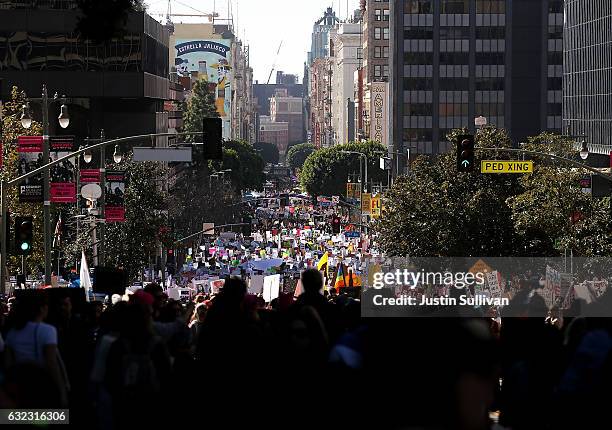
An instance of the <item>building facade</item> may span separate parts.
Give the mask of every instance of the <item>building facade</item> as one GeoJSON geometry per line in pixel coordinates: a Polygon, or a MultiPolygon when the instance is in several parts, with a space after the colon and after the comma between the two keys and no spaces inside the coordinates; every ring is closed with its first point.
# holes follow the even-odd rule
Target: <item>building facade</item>
{"type": "Polygon", "coordinates": [[[354,93],[354,75],[359,67],[361,52],[361,23],[345,22],[338,25],[332,33],[332,51],[330,56],[332,64],[331,95],[331,116],[334,144],[347,143],[354,140],[354,127],[349,127],[349,123],[353,125],[354,113],[354,108],[348,106],[353,106],[355,100],[354,93]]]}
{"type": "Polygon", "coordinates": [[[333,65],[330,57],[316,59],[309,69],[309,111],[311,140],[317,148],[327,147],[333,145],[333,139],[332,116],[331,110],[332,102],[332,69],[333,65]]]}
{"type": "MultiPolygon", "coordinates": [[[[0,76],[4,83],[1,96],[5,101],[9,96],[12,86],[16,86],[30,97],[39,97],[45,83],[51,96],[55,93],[68,96],[71,121],[67,130],[58,130],[57,121],[50,121],[51,134],[71,134],[81,138],[98,135],[103,128],[107,137],[115,137],[164,132],[168,131],[168,114],[164,110],[164,102],[169,99],[168,34],[161,24],[142,11],[129,13],[124,35],[103,45],[97,45],[79,38],[76,28],[80,12],[76,7],[76,2],[39,2],[35,5],[14,2],[4,3],[0,13],[0,76]]],[[[58,117],[57,106],[53,105],[49,116],[58,117]]],[[[37,106],[33,103],[34,113],[38,116],[37,106]]]]}
{"type": "Polygon", "coordinates": [[[446,152],[452,146],[445,137],[449,130],[460,127],[466,127],[474,131],[474,117],[485,116],[490,124],[506,128],[515,143],[544,131],[561,132],[562,29],[563,19],[562,0],[545,0],[538,2],[523,0],[401,0],[391,2],[390,47],[391,139],[397,152],[426,153],[446,152]]]}
{"type": "MultiPolygon", "coordinates": [[[[289,124],[288,141],[289,144],[294,144],[303,143],[305,139],[303,127],[303,98],[289,96],[287,89],[277,89],[276,93],[270,100],[270,117],[273,122],[285,122],[289,124]]],[[[286,148],[285,151],[281,151],[281,154],[285,154],[286,148]]]]}
{"type": "Polygon", "coordinates": [[[329,33],[340,21],[331,7],[328,7],[323,16],[314,23],[311,38],[311,50],[308,54],[308,60],[307,62],[309,66],[318,58],[323,58],[329,56],[330,52],[329,41],[330,40],[329,33]]]}
{"type": "Polygon", "coordinates": [[[276,145],[279,151],[279,154],[286,154],[289,143],[289,134],[290,124],[287,122],[274,122],[270,116],[262,115],[259,118],[259,141],[270,143],[276,145]]]}
{"type": "Polygon", "coordinates": [[[565,23],[563,116],[564,128],[571,135],[584,135],[591,152],[608,155],[612,150],[612,3],[608,0],[597,0],[589,2],[574,0],[565,0],[565,23]]]}

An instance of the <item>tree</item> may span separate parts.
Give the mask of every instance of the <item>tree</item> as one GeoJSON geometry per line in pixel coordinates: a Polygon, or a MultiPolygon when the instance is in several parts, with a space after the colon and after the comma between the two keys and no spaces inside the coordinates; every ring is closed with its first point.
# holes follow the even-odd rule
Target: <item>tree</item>
{"type": "Polygon", "coordinates": [[[232,183],[238,191],[247,190],[261,190],[265,181],[265,177],[264,170],[265,164],[264,160],[252,145],[244,141],[224,141],[223,158],[223,162],[213,161],[209,163],[209,168],[214,172],[231,169],[231,173],[232,183]]]}
{"type": "Polygon", "coordinates": [[[301,169],[306,160],[310,154],[314,152],[316,148],[313,143],[304,143],[296,145],[289,148],[286,161],[290,168],[295,169],[301,169]]]}
{"type": "MultiPolygon", "coordinates": [[[[219,116],[215,106],[215,95],[206,82],[198,80],[193,87],[191,96],[188,101],[184,104],[184,132],[203,132],[203,127],[202,118],[213,118],[219,116]]],[[[188,136],[186,140],[190,142],[194,142],[198,140],[198,136],[188,136]]]]}
{"type": "MultiPolygon", "coordinates": [[[[456,156],[454,152],[429,157],[420,156],[413,164],[409,174],[399,178],[385,197],[383,215],[375,226],[382,248],[391,255],[432,256],[555,256],[560,254],[554,242],[574,249],[581,255],[602,255],[612,247],[611,241],[604,232],[609,231],[610,215],[605,209],[605,204],[585,196],[577,186],[580,173],[572,171],[571,167],[550,162],[547,157],[533,157],[535,166],[533,174],[517,175],[490,175],[477,172],[458,174],[455,168],[456,156]],[[582,215],[576,222],[570,222],[571,215],[577,213],[582,215]]],[[[484,148],[508,148],[510,144],[506,131],[486,126],[476,134],[476,166],[480,159],[508,159],[508,152],[484,151],[484,148]]],[[[560,136],[543,134],[529,140],[525,148],[570,157],[577,155],[568,140],[560,136]]],[[[456,130],[449,137],[450,142],[466,130],[456,130]]]]}
{"type": "MultiPolygon", "coordinates": [[[[38,136],[42,134],[42,125],[33,120],[30,128],[26,130],[22,127],[20,119],[22,108],[26,101],[22,93],[17,87],[13,86],[10,100],[4,102],[2,106],[2,149],[3,167],[0,172],[0,177],[6,181],[18,177],[18,167],[17,138],[22,135],[38,136]]],[[[34,226],[33,251],[25,260],[30,274],[44,263],[43,212],[42,203],[18,203],[18,190],[16,186],[8,189],[6,194],[8,202],[8,212],[14,222],[15,216],[33,216],[34,226]]],[[[10,273],[16,273],[21,266],[21,257],[12,256],[9,247],[9,257],[7,266],[10,273]]],[[[0,233],[4,238],[4,232],[0,233]]]]}
{"type": "Polygon", "coordinates": [[[346,191],[346,182],[349,175],[360,172],[360,157],[356,154],[348,154],[341,151],[351,151],[363,153],[367,156],[368,164],[368,181],[372,183],[387,183],[387,172],[379,168],[379,158],[386,155],[386,148],[381,144],[374,142],[365,143],[355,143],[343,144],[317,150],[310,154],[306,159],[300,172],[299,178],[301,186],[309,193],[314,196],[327,195],[344,195],[346,191]]]}
{"type": "Polygon", "coordinates": [[[274,144],[266,142],[258,142],[254,144],[255,150],[259,152],[262,157],[267,164],[277,164],[279,161],[279,152],[278,147],[274,144]]]}

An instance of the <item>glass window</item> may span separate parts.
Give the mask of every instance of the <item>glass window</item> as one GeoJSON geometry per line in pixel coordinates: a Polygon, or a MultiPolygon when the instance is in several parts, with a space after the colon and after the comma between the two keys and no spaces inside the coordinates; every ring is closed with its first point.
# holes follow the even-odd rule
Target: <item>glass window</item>
{"type": "Polygon", "coordinates": [[[381,48],[380,46],[376,46],[374,49],[374,57],[377,58],[381,58],[381,48]]]}
{"type": "Polygon", "coordinates": [[[470,0],[441,0],[440,5],[440,13],[447,14],[465,14],[469,13],[469,6],[470,0]]]}
{"type": "Polygon", "coordinates": [[[381,38],[382,30],[380,27],[376,27],[375,29],[374,27],[374,38],[378,40],[382,39],[381,38]]]}
{"type": "Polygon", "coordinates": [[[375,21],[381,21],[382,19],[382,10],[380,9],[375,9],[375,21]]]}
{"type": "Polygon", "coordinates": [[[404,5],[404,12],[408,14],[432,14],[433,10],[432,0],[405,0],[404,5]]]}
{"type": "Polygon", "coordinates": [[[383,28],[383,39],[385,40],[389,40],[389,28],[383,28]]]}

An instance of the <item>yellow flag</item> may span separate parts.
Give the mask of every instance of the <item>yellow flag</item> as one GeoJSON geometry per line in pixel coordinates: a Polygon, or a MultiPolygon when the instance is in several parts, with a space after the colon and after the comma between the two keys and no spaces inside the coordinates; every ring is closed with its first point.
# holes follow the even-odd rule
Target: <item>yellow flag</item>
{"type": "Polygon", "coordinates": [[[326,266],[328,263],[328,254],[329,253],[325,252],[317,264],[317,268],[318,270],[322,270],[323,266],[326,266]]]}

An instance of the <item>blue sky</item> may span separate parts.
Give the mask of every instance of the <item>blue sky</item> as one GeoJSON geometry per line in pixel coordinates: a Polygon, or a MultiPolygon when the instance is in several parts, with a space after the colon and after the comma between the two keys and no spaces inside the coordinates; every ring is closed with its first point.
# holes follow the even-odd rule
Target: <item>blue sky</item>
{"type": "MultiPolygon", "coordinates": [[[[306,54],[310,48],[310,37],[314,22],[321,16],[327,7],[333,6],[338,16],[345,19],[348,3],[349,17],[359,5],[359,0],[309,0],[305,1],[287,0],[230,0],[234,23],[238,28],[238,36],[250,46],[250,58],[254,73],[254,78],[261,83],[267,81],[271,69],[281,40],[283,45],[274,70],[282,70],[288,73],[298,74],[301,80],[303,73],[303,64],[306,60],[306,54]]],[[[179,14],[198,13],[194,10],[209,13],[215,10],[220,14],[220,18],[228,18],[228,0],[172,0],[172,12],[179,14]]],[[[167,8],[167,0],[146,0],[151,14],[158,20],[165,16],[167,8]]],[[[175,17],[173,22],[195,22],[206,18],[175,17]]],[[[270,81],[274,82],[275,73],[270,81]]]]}

